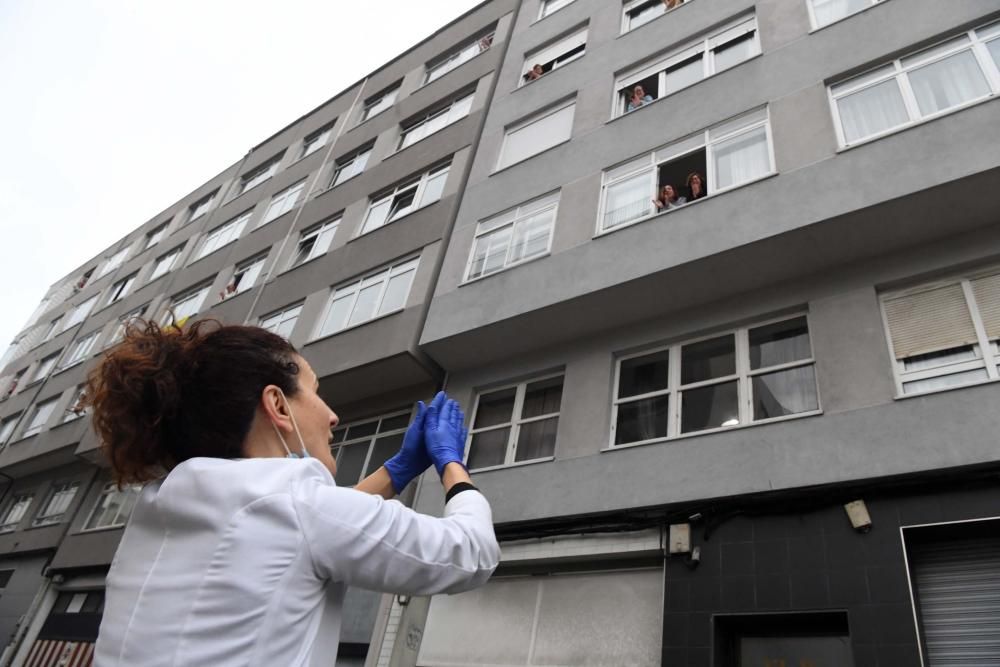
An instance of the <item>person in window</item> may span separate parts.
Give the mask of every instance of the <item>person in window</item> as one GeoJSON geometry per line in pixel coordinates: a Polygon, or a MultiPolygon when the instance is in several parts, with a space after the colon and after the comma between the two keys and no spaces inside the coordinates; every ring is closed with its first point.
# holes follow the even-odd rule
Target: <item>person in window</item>
{"type": "Polygon", "coordinates": [[[677,7],[683,4],[684,0],[662,0],[666,10],[668,11],[677,7]]]}
{"type": "Polygon", "coordinates": [[[542,77],[544,73],[543,68],[541,64],[535,64],[524,76],[525,81],[530,82],[538,79],[542,77]]]}
{"type": "Polygon", "coordinates": [[[697,200],[706,196],[704,181],[700,173],[696,171],[691,173],[687,176],[686,185],[688,191],[687,200],[688,202],[697,200]]]}
{"type": "Polygon", "coordinates": [[[107,598],[96,647],[95,665],[106,667],[143,665],[280,666],[332,665],[336,660],[343,600],[347,586],[406,595],[427,595],[468,590],[486,582],[500,559],[488,501],[471,484],[462,462],[466,432],[462,409],[442,392],[428,406],[418,403],[416,416],[405,433],[400,451],[354,488],[338,487],[329,441],[339,419],[318,394],[319,382],[308,362],[284,338],[257,327],[227,326],[205,319],[184,329],[162,329],[154,322],[129,326],[123,342],[107,354],[88,379],[86,394],[93,409],[94,425],[118,484],[144,483],[107,577],[107,598]],[[426,517],[390,499],[432,464],[443,482],[446,500],[443,518],[426,517]]]}
{"type": "Polygon", "coordinates": [[[651,95],[646,94],[643,87],[641,85],[637,85],[633,90],[632,94],[628,101],[626,111],[629,112],[655,100],[651,95]]]}
{"type": "Polygon", "coordinates": [[[658,212],[670,210],[677,208],[685,204],[687,200],[685,196],[679,196],[672,185],[667,184],[662,187],[658,198],[652,200],[658,212]]]}

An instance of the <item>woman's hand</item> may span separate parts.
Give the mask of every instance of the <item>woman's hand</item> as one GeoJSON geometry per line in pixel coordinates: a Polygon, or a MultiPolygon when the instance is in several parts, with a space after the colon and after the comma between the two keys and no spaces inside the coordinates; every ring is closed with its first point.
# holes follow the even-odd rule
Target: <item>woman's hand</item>
{"type": "Polygon", "coordinates": [[[432,462],[425,444],[425,424],[429,409],[420,400],[417,404],[417,415],[406,431],[400,451],[387,461],[384,465],[392,481],[392,485],[397,494],[401,493],[410,481],[421,474],[430,466],[432,462]]]}
{"type": "Polygon", "coordinates": [[[443,474],[445,467],[450,463],[454,462],[464,466],[464,452],[468,432],[464,425],[464,413],[457,402],[448,398],[444,392],[439,392],[428,408],[424,422],[424,430],[427,451],[439,475],[443,474]]]}

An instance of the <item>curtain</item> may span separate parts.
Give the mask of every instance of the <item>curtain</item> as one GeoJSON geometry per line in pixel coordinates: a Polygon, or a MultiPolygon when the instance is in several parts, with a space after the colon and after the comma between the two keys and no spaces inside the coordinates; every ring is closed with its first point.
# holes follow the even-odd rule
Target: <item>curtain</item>
{"type": "Polygon", "coordinates": [[[898,83],[894,78],[841,98],[837,101],[845,140],[849,144],[881,132],[906,123],[909,119],[900,91],[898,83]]]}
{"type": "Polygon", "coordinates": [[[752,180],[770,172],[770,160],[765,127],[760,127],[751,131],[721,142],[713,146],[713,152],[716,171],[715,189],[722,189],[752,180]]]}
{"type": "Polygon", "coordinates": [[[937,62],[912,71],[908,75],[922,115],[930,115],[953,107],[988,94],[991,90],[971,50],[967,50],[937,62]]]}
{"type": "Polygon", "coordinates": [[[629,221],[637,219],[649,214],[653,206],[652,199],[655,194],[648,171],[607,187],[603,228],[609,229],[629,221]]]}

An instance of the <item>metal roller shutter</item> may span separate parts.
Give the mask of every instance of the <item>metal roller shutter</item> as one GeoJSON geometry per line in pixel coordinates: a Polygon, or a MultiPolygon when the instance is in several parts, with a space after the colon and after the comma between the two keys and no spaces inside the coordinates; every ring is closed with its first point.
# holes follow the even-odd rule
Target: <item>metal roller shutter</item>
{"type": "Polygon", "coordinates": [[[921,620],[921,631],[925,642],[927,667],[1000,667],[1000,537],[912,546],[911,555],[921,620]]]}

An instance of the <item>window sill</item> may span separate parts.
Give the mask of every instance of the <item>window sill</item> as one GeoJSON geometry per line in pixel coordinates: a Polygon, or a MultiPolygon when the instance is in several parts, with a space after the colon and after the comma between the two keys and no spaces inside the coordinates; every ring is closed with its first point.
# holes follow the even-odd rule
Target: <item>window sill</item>
{"type": "Polygon", "coordinates": [[[354,125],[349,131],[352,131],[356,129],[360,128],[368,123],[373,120],[381,116],[387,112],[395,107],[399,99],[397,98],[391,106],[387,107],[378,113],[368,117],[354,125]]]}
{"type": "Polygon", "coordinates": [[[277,173],[250,188],[245,190],[225,201],[220,206],[220,208],[227,206],[241,198],[245,195],[256,190],[265,184],[271,181],[277,173]]]}
{"type": "Polygon", "coordinates": [[[353,330],[357,329],[400,313],[406,310],[405,306],[400,308],[373,318],[318,337],[306,342],[306,346],[323,341],[353,330]]]}
{"type": "Polygon", "coordinates": [[[521,461],[508,464],[501,464],[482,468],[472,469],[469,470],[469,474],[472,475],[480,473],[521,467],[554,461],[554,456],[545,457],[526,461],[521,461]]]}
{"type": "Polygon", "coordinates": [[[490,173],[490,177],[502,173],[531,160],[554,150],[571,142],[572,141],[572,137],[551,146],[538,153],[528,156],[518,161],[497,169],[490,173]]]}
{"type": "Polygon", "coordinates": [[[257,232],[258,230],[263,229],[284,217],[295,211],[300,207],[297,205],[290,210],[285,212],[266,222],[263,222],[259,224],[253,229],[251,233],[257,232]]]}
{"type": "Polygon", "coordinates": [[[241,239],[237,238],[217,248],[210,253],[192,260],[185,267],[190,267],[195,265],[202,261],[210,258],[214,255],[234,244],[241,239]]]}
{"type": "MultiPolygon", "coordinates": [[[[567,68],[584,59],[586,55],[586,51],[585,53],[575,58],[566,64],[558,68],[545,73],[537,79],[521,83],[510,93],[512,94],[520,90],[530,87],[531,85],[547,79],[558,73],[566,70],[567,68]]],[[[520,80],[523,81],[524,74],[522,74],[520,80]]]]}
{"type": "Polygon", "coordinates": [[[383,162],[405,152],[411,148],[422,144],[425,140],[438,135],[449,128],[467,119],[472,114],[470,113],[444,126],[432,133],[426,135],[417,141],[402,148],[398,148],[384,157],[383,162]]]}
{"type": "Polygon", "coordinates": [[[775,171],[738,185],[730,187],[692,202],[689,202],[677,208],[657,212],[632,221],[620,224],[606,230],[599,230],[592,238],[594,240],[617,232],[624,229],[673,213],[687,210],[704,202],[709,201],[729,193],[761,182],[778,176],[781,174],[775,171]]]}
{"type": "Polygon", "coordinates": [[[504,267],[502,269],[470,279],[465,280],[459,284],[459,288],[479,282],[500,274],[502,274],[514,269],[551,256],[551,250],[544,253],[518,262],[504,267]]]}
{"type": "Polygon", "coordinates": [[[925,397],[942,393],[1000,383],[1000,378],[991,378],[981,381],[941,388],[907,394],[897,394],[893,397],[895,401],[902,401],[910,399],[925,397]]]}
{"type": "Polygon", "coordinates": [[[24,532],[34,530],[48,528],[50,528],[61,525],[63,522],[62,518],[58,520],[35,525],[35,523],[23,529],[24,532]]]}
{"type": "Polygon", "coordinates": [[[618,445],[611,445],[600,450],[601,454],[621,450],[680,441],[702,436],[737,431],[814,417],[823,416],[823,411],[821,409],[787,416],[755,421],[750,423],[704,430],[662,438],[618,445]]]}
{"type": "Polygon", "coordinates": [[[89,360],[93,355],[88,354],[87,358],[80,360],[76,361],[69,365],[61,367],[55,370],[52,375],[56,376],[73,369],[79,366],[89,360]]]}
{"type": "Polygon", "coordinates": [[[114,530],[119,530],[123,529],[126,525],[126,523],[119,524],[110,526],[105,526],[94,528],[87,529],[85,528],[78,531],[77,530],[75,534],[79,535],[84,534],[90,534],[106,532],[114,530]]]}
{"type": "Polygon", "coordinates": [[[332,191],[333,190],[346,184],[365,173],[363,169],[362,171],[340,182],[341,183],[332,184],[324,189],[318,191],[312,198],[316,199],[332,191]]]}

